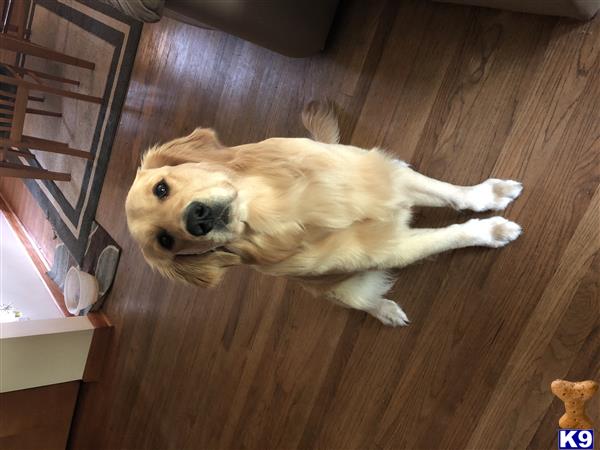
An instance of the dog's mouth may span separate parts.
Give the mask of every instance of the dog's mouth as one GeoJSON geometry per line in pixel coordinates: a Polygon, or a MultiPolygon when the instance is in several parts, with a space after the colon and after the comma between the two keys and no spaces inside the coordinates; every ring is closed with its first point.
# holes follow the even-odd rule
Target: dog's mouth
{"type": "Polygon", "coordinates": [[[179,252],[177,252],[175,256],[200,256],[209,254],[215,252],[221,252],[234,254],[235,252],[232,251],[225,246],[219,245],[221,246],[216,246],[205,250],[197,249],[192,248],[192,249],[183,250],[179,252]]]}

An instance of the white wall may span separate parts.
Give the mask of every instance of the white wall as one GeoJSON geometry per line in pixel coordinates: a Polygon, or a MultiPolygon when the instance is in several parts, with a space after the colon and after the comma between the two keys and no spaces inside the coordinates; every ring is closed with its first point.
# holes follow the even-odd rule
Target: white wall
{"type": "Polygon", "coordinates": [[[16,309],[22,312],[24,316],[33,320],[40,319],[46,319],[63,317],[55,303],[34,264],[29,257],[28,252],[0,210],[0,304],[10,304],[16,309]]]}

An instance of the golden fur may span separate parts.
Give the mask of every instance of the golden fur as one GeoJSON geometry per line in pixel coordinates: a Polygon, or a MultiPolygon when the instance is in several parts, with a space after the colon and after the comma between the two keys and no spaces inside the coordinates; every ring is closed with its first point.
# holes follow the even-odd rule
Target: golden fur
{"type": "Polygon", "coordinates": [[[441,251],[472,245],[501,246],[516,238],[520,232],[518,225],[498,217],[435,230],[422,230],[409,228],[412,205],[449,206],[478,210],[503,208],[521,192],[520,183],[492,179],[472,187],[455,186],[425,177],[379,149],[368,150],[338,144],[339,132],[334,114],[328,105],[313,103],[303,112],[303,122],[314,138],[274,138],[256,143],[231,147],[222,145],[212,129],[198,128],[189,135],[149,149],[144,156],[125,205],[130,232],[138,242],[147,261],[167,277],[205,286],[217,285],[227,267],[246,263],[267,274],[301,279],[313,292],[322,292],[339,303],[367,311],[388,325],[407,324],[406,316],[396,304],[382,297],[392,284],[386,269],[400,267],[441,251]],[[230,205],[230,220],[225,230],[213,230],[207,236],[195,237],[186,231],[182,212],[193,201],[218,201],[230,205]],[[174,247],[167,251],[158,244],[157,233],[168,232],[174,239],[174,247]],[[157,199],[152,188],[162,180],[170,186],[168,198],[157,199]]]}

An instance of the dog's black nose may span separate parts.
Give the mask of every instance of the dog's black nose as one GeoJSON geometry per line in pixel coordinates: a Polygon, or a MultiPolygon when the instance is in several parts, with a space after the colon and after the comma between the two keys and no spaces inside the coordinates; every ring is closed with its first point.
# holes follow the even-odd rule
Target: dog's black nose
{"type": "Polygon", "coordinates": [[[187,231],[194,236],[202,236],[207,234],[213,229],[215,222],[215,218],[212,209],[207,205],[200,202],[193,202],[186,208],[185,217],[185,223],[187,231]]]}

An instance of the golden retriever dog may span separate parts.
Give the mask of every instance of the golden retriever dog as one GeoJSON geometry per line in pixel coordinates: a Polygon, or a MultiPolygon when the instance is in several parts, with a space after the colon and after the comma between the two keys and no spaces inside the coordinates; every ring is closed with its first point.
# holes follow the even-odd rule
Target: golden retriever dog
{"type": "Polygon", "coordinates": [[[228,147],[221,144],[213,130],[199,127],[189,135],[149,149],[144,156],[126,201],[126,213],[130,232],[141,247],[145,259],[166,277],[202,286],[216,286],[228,267],[246,264],[268,275],[283,276],[301,281],[307,288],[345,306],[367,312],[389,326],[407,325],[407,316],[396,303],[384,298],[394,281],[388,272],[443,251],[472,246],[501,247],[516,239],[521,233],[520,226],[501,217],[476,219],[442,228],[428,229],[410,227],[411,206],[447,207],[477,211],[502,210],[521,193],[522,185],[517,181],[490,179],[473,186],[458,186],[427,177],[413,170],[405,163],[377,148],[369,150],[340,144],[337,119],[328,104],[312,103],[303,112],[302,119],[312,138],[272,138],[257,143],[228,147]]]}

